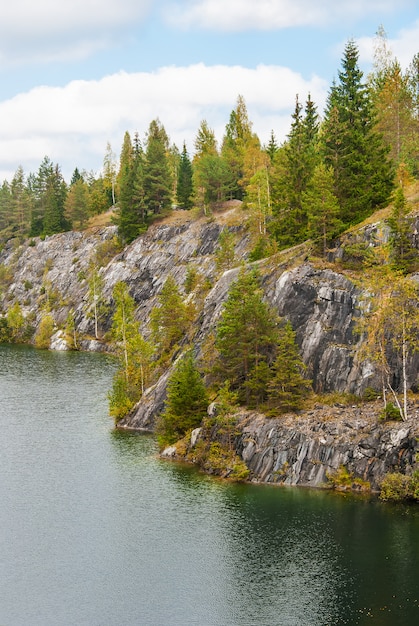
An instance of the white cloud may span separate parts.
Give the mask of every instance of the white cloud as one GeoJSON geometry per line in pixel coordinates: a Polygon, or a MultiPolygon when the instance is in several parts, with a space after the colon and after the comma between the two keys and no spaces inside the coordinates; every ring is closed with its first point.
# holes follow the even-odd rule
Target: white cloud
{"type": "Polygon", "coordinates": [[[74,0],[61,2],[57,0],[13,0],[9,2],[2,2],[0,10],[0,67],[8,66],[26,61],[45,60],[59,60],[73,58],[83,58],[93,51],[106,45],[121,28],[131,27],[133,23],[143,19],[154,0],[74,0]]]}
{"type": "Polygon", "coordinates": [[[345,19],[354,20],[364,18],[368,14],[377,13],[381,14],[395,10],[410,0],[367,0],[295,0],[187,0],[168,4],[166,16],[171,23],[184,28],[199,27],[199,28],[229,31],[256,30],[271,30],[297,26],[317,26],[331,23],[345,19]]]}
{"type": "Polygon", "coordinates": [[[306,82],[301,75],[283,67],[260,65],[256,69],[198,64],[187,67],[166,67],[152,73],[118,73],[96,81],[72,81],[64,87],[38,87],[0,103],[0,179],[10,178],[21,163],[27,173],[37,170],[42,159],[46,154],[55,162],[60,164],[66,177],[70,176],[74,168],[100,170],[107,142],[111,143],[113,149],[118,155],[126,129],[132,134],[137,130],[142,140],[150,122],[158,116],[172,140],[181,149],[184,139],[191,154],[194,140],[201,121],[205,119],[221,141],[230,112],[234,108],[238,94],[243,95],[255,131],[263,142],[267,142],[272,128],[280,141],[289,130],[296,93],[303,102],[309,92],[321,112],[325,101],[327,86],[323,80],[315,76],[306,82]]]}

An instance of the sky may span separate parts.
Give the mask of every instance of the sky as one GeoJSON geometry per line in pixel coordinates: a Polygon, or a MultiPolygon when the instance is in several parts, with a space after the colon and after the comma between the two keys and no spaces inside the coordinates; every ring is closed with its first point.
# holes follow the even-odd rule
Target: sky
{"type": "Polygon", "coordinates": [[[45,155],[59,165],[67,182],[76,167],[99,175],[109,142],[118,161],[125,131],[138,134],[143,143],[151,120],[159,118],[173,144],[181,150],[184,142],[192,158],[197,130],[205,119],[220,144],[231,112],[235,108],[239,94],[244,98],[253,130],[264,144],[268,143],[272,130],[280,144],[289,132],[296,95],[303,104],[309,94],[322,115],[331,83],[338,75],[345,46],[349,39],[355,40],[360,50],[360,65],[366,76],[371,69],[377,29],[384,27],[389,48],[405,70],[419,49],[419,0],[70,0],[14,0],[0,5],[0,182],[11,179],[20,165],[26,174],[37,171],[45,155]]]}

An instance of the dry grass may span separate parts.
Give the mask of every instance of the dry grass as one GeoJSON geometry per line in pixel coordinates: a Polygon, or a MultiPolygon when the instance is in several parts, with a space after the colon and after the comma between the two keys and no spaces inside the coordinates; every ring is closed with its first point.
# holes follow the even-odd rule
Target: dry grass
{"type": "Polygon", "coordinates": [[[87,229],[101,228],[112,225],[112,219],[115,214],[114,210],[112,209],[103,214],[96,215],[89,219],[87,226],[87,229]]]}

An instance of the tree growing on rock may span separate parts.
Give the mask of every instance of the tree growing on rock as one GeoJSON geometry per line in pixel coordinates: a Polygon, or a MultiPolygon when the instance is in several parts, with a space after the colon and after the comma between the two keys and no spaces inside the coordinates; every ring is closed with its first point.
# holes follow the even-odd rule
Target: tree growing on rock
{"type": "Polygon", "coordinates": [[[263,367],[262,363],[269,365],[274,361],[276,346],[276,327],[278,319],[276,315],[263,300],[256,273],[242,269],[239,274],[237,281],[232,285],[217,327],[216,340],[216,348],[218,352],[218,357],[214,368],[220,380],[229,380],[232,390],[238,392],[240,401],[250,404],[257,394],[253,385],[256,372],[260,372],[263,367]]]}
{"type": "Polygon", "coordinates": [[[188,351],[185,355],[180,358],[168,381],[167,388],[167,397],[164,410],[160,417],[158,426],[159,440],[161,446],[169,445],[177,441],[192,429],[197,428],[206,414],[208,403],[208,395],[202,378],[196,366],[192,352],[188,351]]]}
{"type": "Polygon", "coordinates": [[[183,340],[187,333],[191,322],[192,310],[184,301],[177,285],[172,275],[169,275],[158,297],[158,305],[152,309],[150,316],[150,325],[152,338],[163,360],[169,355],[173,348],[183,340]]]}
{"type": "Polygon", "coordinates": [[[367,285],[371,296],[369,304],[369,309],[358,324],[359,331],[365,334],[365,340],[360,356],[368,359],[374,364],[380,375],[385,413],[387,406],[387,400],[389,393],[394,401],[403,420],[408,419],[408,407],[407,396],[409,384],[408,377],[408,362],[413,353],[419,350],[419,324],[418,287],[416,282],[410,278],[390,273],[387,266],[381,272],[368,277],[367,285]],[[397,365],[400,370],[402,401],[398,398],[397,377],[394,364],[394,355],[398,361],[397,365]]]}
{"type": "Polygon", "coordinates": [[[151,359],[153,351],[152,347],[143,337],[140,332],[139,325],[135,318],[135,303],[128,290],[126,283],[122,281],[116,284],[113,291],[113,297],[115,304],[115,311],[112,326],[112,336],[117,348],[120,366],[114,377],[112,390],[109,395],[110,413],[117,422],[130,411],[133,406],[141,397],[151,377],[151,359]]]}
{"type": "Polygon", "coordinates": [[[306,368],[300,356],[295,338],[295,334],[289,321],[280,327],[277,345],[277,353],[276,358],[272,366],[272,375],[267,384],[268,390],[268,402],[269,406],[278,409],[282,412],[286,411],[299,409],[312,390],[311,381],[304,377],[304,373],[306,368]]]}

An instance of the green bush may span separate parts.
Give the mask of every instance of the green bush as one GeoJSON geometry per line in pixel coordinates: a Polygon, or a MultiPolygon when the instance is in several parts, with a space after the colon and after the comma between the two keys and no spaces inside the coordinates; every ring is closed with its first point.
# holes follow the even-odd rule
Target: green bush
{"type": "Polygon", "coordinates": [[[362,399],[366,402],[371,402],[379,398],[380,394],[376,390],[371,387],[366,387],[362,395],[362,399]]]}
{"type": "Polygon", "coordinates": [[[400,421],[402,418],[400,410],[392,402],[388,402],[385,407],[380,414],[379,419],[382,421],[400,421]]]}
{"type": "Polygon", "coordinates": [[[370,483],[360,478],[356,478],[344,465],[341,465],[338,470],[326,474],[328,480],[330,485],[335,489],[342,490],[353,489],[357,490],[370,491],[370,483]]]}
{"type": "Polygon", "coordinates": [[[385,476],[381,484],[380,499],[384,501],[390,501],[397,502],[407,500],[419,500],[419,472],[415,471],[412,476],[405,475],[399,472],[390,473],[385,476]]]}
{"type": "Polygon", "coordinates": [[[39,325],[39,327],[35,336],[35,346],[40,349],[48,349],[50,345],[50,341],[54,330],[54,320],[51,314],[46,314],[42,319],[39,325]]]}

